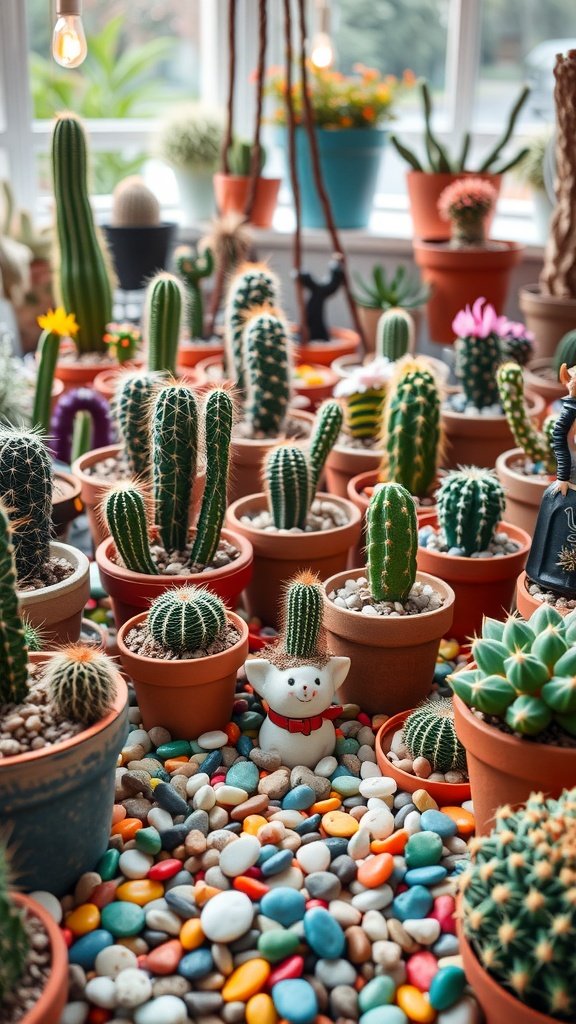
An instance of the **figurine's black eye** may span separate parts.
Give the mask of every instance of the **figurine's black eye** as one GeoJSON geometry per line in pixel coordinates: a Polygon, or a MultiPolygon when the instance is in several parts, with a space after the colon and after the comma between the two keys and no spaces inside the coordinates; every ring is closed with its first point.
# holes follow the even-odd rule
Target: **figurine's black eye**
{"type": "Polygon", "coordinates": [[[289,686],[293,686],[295,685],[295,681],[294,678],[289,678],[288,680],[288,684],[289,686]]]}
{"type": "Polygon", "coordinates": [[[314,682],[316,686],[320,686],[320,678],[318,677],[316,677],[314,682]]]}

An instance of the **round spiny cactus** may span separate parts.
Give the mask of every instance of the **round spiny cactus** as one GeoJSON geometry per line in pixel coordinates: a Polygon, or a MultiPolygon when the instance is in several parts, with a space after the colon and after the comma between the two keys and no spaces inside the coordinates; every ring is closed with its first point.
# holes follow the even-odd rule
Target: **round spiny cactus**
{"type": "Polygon", "coordinates": [[[33,433],[4,429],[0,429],[0,499],[8,512],[11,522],[17,572],[19,581],[38,576],[50,558],[51,517],[52,509],[52,463],[46,446],[40,437],[33,433]]]}
{"type": "Polygon", "coordinates": [[[268,502],[274,525],[278,529],[287,530],[295,528],[303,529],[310,504],[311,472],[305,455],[302,449],[296,446],[282,445],[272,450],[266,459],[264,473],[268,502]]]}
{"type": "Polygon", "coordinates": [[[303,659],[310,658],[319,653],[319,640],[322,623],[322,589],[319,577],[308,571],[299,574],[290,581],[286,590],[283,635],[283,646],[287,655],[303,659]]]}
{"type": "Polygon", "coordinates": [[[6,997],[15,990],[24,972],[29,950],[29,940],[23,912],[11,902],[9,892],[10,874],[6,847],[1,843],[0,848],[0,1011],[6,997]]]}
{"type": "Polygon", "coordinates": [[[409,715],[404,723],[403,740],[412,758],[423,757],[428,760],[434,772],[466,771],[466,752],[456,735],[452,702],[449,697],[436,700],[427,699],[409,715]]]}
{"type": "Polygon", "coordinates": [[[111,711],[116,694],[116,670],[112,661],[105,655],[90,647],[74,643],[50,657],[43,670],[43,679],[47,683],[50,699],[60,717],[84,726],[88,726],[100,721],[111,711]]]}
{"type": "Polygon", "coordinates": [[[159,226],[161,214],[159,201],[140,176],[136,175],[131,175],[118,182],[113,191],[113,197],[111,223],[114,227],[144,227],[159,226]]]}
{"type": "Polygon", "coordinates": [[[439,522],[447,544],[449,548],[456,547],[462,549],[466,556],[488,549],[504,511],[505,497],[502,486],[492,471],[473,467],[464,467],[451,473],[443,480],[437,496],[439,522]]]}
{"type": "Polygon", "coordinates": [[[170,590],[162,594],[152,603],[147,619],[147,626],[154,639],[165,650],[171,650],[180,654],[207,648],[225,630],[227,621],[225,607],[220,598],[205,588],[192,586],[170,590]]]}
{"type": "Polygon", "coordinates": [[[406,601],[416,579],[417,537],[417,516],[414,500],[408,491],[399,484],[389,483],[376,488],[370,500],[366,516],[367,542],[367,574],[373,599],[377,601],[406,601]]]}

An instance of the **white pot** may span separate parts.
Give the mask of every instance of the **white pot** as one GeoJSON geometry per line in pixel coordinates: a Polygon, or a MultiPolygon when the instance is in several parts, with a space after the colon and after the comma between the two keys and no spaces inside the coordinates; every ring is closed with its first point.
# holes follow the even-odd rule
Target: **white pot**
{"type": "Polygon", "coordinates": [[[73,571],[67,578],[58,583],[31,591],[17,591],[20,610],[32,626],[40,630],[43,640],[43,650],[50,650],[59,645],[76,642],[80,634],[83,609],[90,596],[89,561],[85,554],[72,546],[58,542],[50,542],[50,556],[64,559],[72,565],[73,571]]]}
{"type": "Polygon", "coordinates": [[[186,226],[192,226],[199,222],[208,220],[215,215],[215,204],[213,186],[213,171],[174,169],[174,172],[178,186],[180,198],[180,205],[185,217],[186,226]]]}

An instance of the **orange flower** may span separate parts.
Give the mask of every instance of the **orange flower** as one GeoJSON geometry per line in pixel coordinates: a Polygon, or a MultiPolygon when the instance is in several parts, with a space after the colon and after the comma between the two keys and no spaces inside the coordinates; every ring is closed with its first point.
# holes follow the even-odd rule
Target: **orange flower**
{"type": "Polygon", "coordinates": [[[375,112],[373,107],[369,106],[363,107],[361,112],[364,119],[370,122],[375,119],[375,112]]]}
{"type": "Polygon", "coordinates": [[[380,76],[378,70],[373,68],[364,68],[362,73],[362,77],[365,82],[376,81],[380,76]]]}
{"type": "Polygon", "coordinates": [[[340,123],[342,127],[346,128],[351,127],[353,123],[352,119],[348,116],[342,116],[340,120],[340,123]]]}
{"type": "Polygon", "coordinates": [[[414,85],[416,81],[416,76],[414,72],[410,69],[405,69],[403,73],[403,85],[410,87],[414,85]]]}

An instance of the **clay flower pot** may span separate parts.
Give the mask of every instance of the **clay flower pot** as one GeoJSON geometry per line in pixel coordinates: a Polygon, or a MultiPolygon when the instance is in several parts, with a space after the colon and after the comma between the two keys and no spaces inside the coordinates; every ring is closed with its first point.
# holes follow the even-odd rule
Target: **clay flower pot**
{"type": "Polygon", "coordinates": [[[375,473],[379,470],[384,454],[384,450],[380,448],[368,449],[361,449],[349,447],[337,443],[332,447],[325,464],[325,473],[326,487],[330,494],[343,498],[348,497],[350,481],[361,474],[375,473]]]}
{"type": "Polygon", "coordinates": [[[204,360],[209,359],[214,359],[221,362],[224,355],[224,346],[219,342],[215,342],[199,340],[184,340],[179,343],[178,352],[178,362],[181,367],[195,367],[204,360]]]}
{"type": "Polygon", "coordinates": [[[419,789],[423,789],[441,806],[454,806],[470,799],[471,791],[469,782],[459,784],[433,781],[413,775],[398,768],[395,762],[389,760],[388,755],[394,735],[398,730],[403,729],[405,721],[411,713],[413,708],[395,715],[387,720],[380,728],[376,737],[376,757],[383,776],[390,777],[396,781],[399,790],[407,792],[414,792],[419,789]]]}
{"type": "Polygon", "coordinates": [[[68,996],[68,954],[63,932],[54,919],[42,905],[24,894],[17,892],[10,892],[10,901],[24,912],[28,918],[36,918],[40,923],[49,940],[50,952],[50,971],[45,985],[37,1002],[20,1020],[20,1024],[59,1024],[68,996]]]}
{"type": "Polygon", "coordinates": [[[131,629],[145,622],[148,614],[144,612],[126,621],[118,631],[117,642],[123,668],[134,683],[144,729],[159,725],[169,730],[173,739],[190,739],[208,731],[222,729],[231,721],[234,699],[237,673],[248,656],[248,626],[237,614],[228,611],[227,620],[241,633],[238,642],[224,652],[202,658],[187,660],[166,660],[135,654],[126,647],[125,638],[131,629]]]}
{"type": "MultiPolygon", "coordinates": [[[[365,492],[366,488],[373,487],[377,484],[379,472],[374,470],[359,474],[348,481],[347,490],[347,498],[361,511],[363,532],[361,545],[355,548],[351,556],[350,567],[361,568],[365,565],[364,552],[364,538],[365,518],[370,499],[365,492]]],[[[417,505],[417,517],[419,521],[424,515],[435,513],[436,504],[423,506],[417,505]]]]}
{"type": "Polygon", "coordinates": [[[332,496],[319,492],[316,498],[332,501],[340,507],[344,507],[350,518],[346,525],[327,530],[304,533],[277,532],[271,533],[251,527],[240,520],[248,513],[260,512],[269,506],[265,493],[252,494],[229,505],[226,516],[226,526],[249,541],[254,551],[254,573],[246,591],[246,602],[249,614],[276,628],[280,625],[281,597],[287,580],[300,570],[310,569],[324,579],[345,568],[350,550],[360,539],[361,523],[359,511],[345,499],[336,499],[332,496]]]}
{"type": "Polygon", "coordinates": [[[111,537],[106,538],[96,549],[95,555],[103,588],[111,599],[116,624],[118,629],[129,619],[148,609],[151,602],[166,590],[187,585],[206,586],[230,607],[236,607],[240,595],[248,583],[252,575],[253,554],[251,545],[242,534],[222,529],[222,537],[240,551],[238,558],[228,565],[216,569],[182,575],[153,575],[133,572],[114,561],[115,547],[111,537]]]}
{"type": "MultiPolygon", "coordinates": [[[[499,455],[515,446],[514,439],[505,415],[501,414],[489,416],[479,415],[468,415],[463,412],[457,412],[444,403],[441,412],[442,427],[445,439],[445,452],[443,464],[446,469],[453,469],[463,465],[472,465],[488,468],[493,468],[499,455]]],[[[531,419],[538,420],[544,412],[544,400],[538,395],[526,394],[526,406],[531,419]]]]}
{"type": "MultiPolygon", "coordinates": [[[[117,692],[112,711],[99,722],[84,729],[72,738],[38,750],[3,758],[0,762],[0,817],[18,854],[18,883],[25,890],[47,890],[60,897],[72,888],[83,873],[92,870],[107,848],[114,797],[115,775],[118,755],[126,739],[128,727],[128,696],[126,683],[118,673],[116,678],[117,692]]],[[[29,654],[29,661],[38,664],[49,659],[51,654],[29,654]]]]}
{"type": "Polygon", "coordinates": [[[576,299],[555,297],[541,294],[538,284],[522,287],[519,294],[519,304],[526,326],[534,333],[534,350],[537,357],[551,359],[554,355],[559,342],[564,335],[576,326],[576,299]]]}
{"type": "Polygon", "coordinates": [[[40,629],[42,634],[44,647],[48,648],[77,641],[80,634],[82,614],[90,595],[89,566],[88,558],[79,550],[69,545],[53,541],[50,545],[50,553],[52,557],[63,558],[73,566],[73,572],[65,579],[58,583],[35,590],[17,592],[21,610],[33,627],[40,629]]]}
{"type": "Polygon", "coordinates": [[[496,473],[506,493],[506,503],[505,514],[506,520],[519,527],[532,535],[534,530],[543,493],[552,481],[550,476],[525,475],[514,469],[512,464],[525,455],[521,448],[514,448],[499,455],[496,461],[496,473]]]}
{"type": "MultiPolygon", "coordinates": [[[[451,636],[462,642],[479,633],[484,615],[500,619],[510,610],[514,595],[517,576],[526,563],[532,539],[525,531],[503,520],[497,527],[497,531],[505,531],[511,539],[520,545],[518,552],[498,557],[481,559],[462,556],[456,556],[419,546],[417,560],[418,567],[421,571],[430,573],[450,584],[456,596],[451,636]]],[[[432,513],[421,517],[419,527],[430,526],[438,530],[438,518],[432,513]]]]}
{"type": "MultiPolygon", "coordinates": [[[[310,339],[310,342],[304,345],[294,342],[294,359],[297,364],[315,364],[330,366],[335,359],[348,355],[356,355],[360,345],[360,337],[357,332],[349,328],[331,327],[329,340],[325,341],[310,339]]],[[[298,327],[293,327],[294,332],[298,335],[298,327]]]]}
{"type": "Polygon", "coordinates": [[[526,387],[531,393],[541,395],[547,407],[556,401],[566,397],[566,387],[558,380],[550,357],[533,359],[524,369],[524,381],[526,387]]]}
{"type": "Polygon", "coordinates": [[[52,522],[56,536],[65,537],[70,523],[80,515],[84,508],[81,498],[81,486],[79,481],[71,474],[58,470],[53,470],[52,518],[52,522]]]}
{"type": "MultiPolygon", "coordinates": [[[[494,823],[494,815],[497,808],[504,804],[518,805],[525,802],[532,791],[541,792],[548,796],[558,797],[563,789],[576,786],[576,759],[573,748],[547,745],[505,733],[496,727],[485,722],[470,710],[458,696],[454,695],[453,702],[457,736],[465,748],[476,822],[476,833],[482,835],[489,833],[494,823]]],[[[473,661],[469,667],[475,668],[473,661]]]]}
{"type": "Polygon", "coordinates": [[[108,369],[117,369],[118,363],[110,358],[106,352],[100,353],[95,353],[93,361],[75,359],[76,347],[73,341],[68,339],[62,339],[60,346],[60,355],[55,368],[55,379],[61,381],[65,391],[80,387],[90,387],[98,374],[102,371],[108,369]],[[72,358],[61,358],[68,355],[72,358]]]}
{"type": "MultiPolygon", "coordinates": [[[[523,619],[528,620],[535,611],[542,606],[542,602],[537,600],[529,593],[528,586],[528,578],[524,570],[518,577],[516,585],[516,606],[519,613],[523,619]]],[[[566,607],[558,607],[557,610],[561,615],[568,615],[573,609],[566,607]]]]}
{"type": "Polygon", "coordinates": [[[343,586],[347,579],[355,579],[366,574],[363,568],[332,575],[324,584],[324,609],[323,624],[327,633],[328,647],[333,654],[351,657],[351,669],[338,694],[339,700],[358,704],[369,714],[387,713],[393,715],[411,708],[429,693],[433,678],[440,640],[450,633],[454,608],[454,593],[450,586],[441,580],[422,572],[417,572],[417,581],[431,585],[444,599],[444,603],[439,609],[414,616],[365,616],[360,613],[335,606],[327,595],[343,586]]]}
{"type": "MultiPolygon", "coordinates": [[[[486,173],[461,172],[457,173],[433,173],[411,170],[406,175],[410,211],[413,223],[415,237],[422,239],[449,240],[450,236],[450,224],[441,218],[437,206],[440,195],[447,186],[464,177],[479,177],[493,185],[499,195],[502,179],[501,175],[486,173]]],[[[495,213],[495,209],[487,216],[486,227],[488,235],[495,213]]]]}
{"type": "MultiPolygon", "coordinates": [[[[228,500],[229,505],[244,497],[260,492],[262,488],[262,473],[264,461],[270,449],[278,445],[283,438],[268,438],[250,439],[237,436],[233,431],[230,447],[230,473],[228,489],[228,500]]],[[[302,410],[290,409],[289,414],[289,419],[299,421],[307,432],[306,436],[299,439],[290,439],[290,444],[307,444],[314,425],[314,416],[310,413],[302,410]]]]}
{"type": "MultiPolygon", "coordinates": [[[[320,365],[309,365],[308,368],[317,381],[310,381],[304,376],[294,374],[292,384],[294,394],[308,401],[310,411],[315,412],[320,404],[331,397],[338,378],[337,374],[328,366],[320,365]]],[[[304,367],[308,364],[300,364],[304,367]]]]}
{"type": "MultiPolygon", "coordinates": [[[[213,180],[216,203],[221,215],[232,213],[244,214],[251,184],[249,176],[218,173],[214,174],[213,180]]],[[[273,178],[259,177],[256,184],[254,203],[248,222],[256,227],[265,228],[271,228],[277,202],[277,198],[281,183],[281,178],[273,178]]]]}

